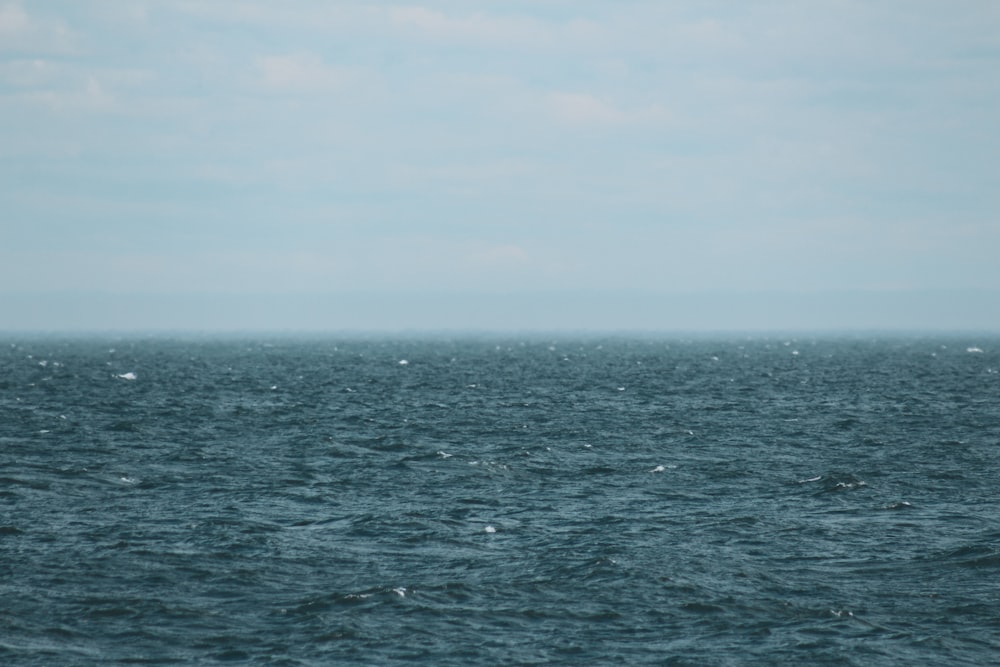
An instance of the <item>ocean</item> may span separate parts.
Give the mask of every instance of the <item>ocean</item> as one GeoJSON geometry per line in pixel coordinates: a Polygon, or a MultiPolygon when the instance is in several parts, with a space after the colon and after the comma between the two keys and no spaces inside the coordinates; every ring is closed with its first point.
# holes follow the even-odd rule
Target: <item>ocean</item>
{"type": "Polygon", "coordinates": [[[873,336],[531,336],[399,337],[65,337],[8,335],[0,340],[0,664],[11,666],[226,664],[267,665],[1000,665],[1000,338],[995,335],[873,336]]]}

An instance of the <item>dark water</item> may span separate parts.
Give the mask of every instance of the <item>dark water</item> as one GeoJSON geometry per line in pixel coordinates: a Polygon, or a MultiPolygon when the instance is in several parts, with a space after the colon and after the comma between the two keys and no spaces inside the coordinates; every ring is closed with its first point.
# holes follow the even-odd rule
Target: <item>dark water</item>
{"type": "Polygon", "coordinates": [[[979,665],[1000,663],[1000,338],[955,336],[946,338],[832,339],[327,340],[7,339],[0,350],[0,665],[204,664],[309,665],[350,664],[392,665],[609,664],[646,665],[979,665]]]}

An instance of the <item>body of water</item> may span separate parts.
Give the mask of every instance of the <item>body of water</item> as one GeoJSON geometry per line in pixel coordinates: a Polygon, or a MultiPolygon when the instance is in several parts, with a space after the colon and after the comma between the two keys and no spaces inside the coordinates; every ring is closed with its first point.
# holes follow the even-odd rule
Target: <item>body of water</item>
{"type": "Polygon", "coordinates": [[[597,338],[326,339],[8,338],[0,349],[0,663],[5,665],[230,664],[273,665],[982,665],[1000,662],[1000,338],[953,335],[948,337],[818,338],[597,338]]]}

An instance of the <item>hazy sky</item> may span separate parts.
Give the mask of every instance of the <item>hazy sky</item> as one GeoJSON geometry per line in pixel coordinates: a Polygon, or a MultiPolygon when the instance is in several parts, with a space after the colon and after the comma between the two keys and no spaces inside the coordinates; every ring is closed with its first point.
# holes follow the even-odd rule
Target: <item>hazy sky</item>
{"type": "MultiPolygon", "coordinates": [[[[0,298],[49,294],[166,295],[179,304],[185,295],[268,295],[259,307],[287,295],[503,295],[648,293],[665,295],[1000,290],[1000,3],[993,0],[766,0],[670,1],[508,0],[423,3],[243,0],[0,0],[0,298]]],[[[54,328],[87,323],[49,313],[54,328]]],[[[11,309],[0,329],[18,327],[11,309]]]]}

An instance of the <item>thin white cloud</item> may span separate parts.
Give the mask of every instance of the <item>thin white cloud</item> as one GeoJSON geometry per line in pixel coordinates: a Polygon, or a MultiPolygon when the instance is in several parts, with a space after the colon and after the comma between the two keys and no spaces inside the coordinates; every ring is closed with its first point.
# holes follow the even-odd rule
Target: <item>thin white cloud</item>
{"type": "Polygon", "coordinates": [[[116,98],[104,88],[100,80],[94,76],[89,76],[73,88],[65,89],[43,89],[17,93],[0,97],[18,104],[41,108],[58,113],[91,112],[108,112],[116,109],[116,98]]]}
{"type": "Polygon", "coordinates": [[[302,0],[292,3],[285,3],[269,1],[207,2],[200,0],[161,0],[160,8],[167,8],[189,19],[221,25],[247,25],[263,27],[270,31],[293,30],[302,34],[319,33],[330,35],[354,36],[377,29],[378,25],[386,23],[385,11],[372,3],[330,2],[326,0],[302,0]]]}
{"type": "Polygon", "coordinates": [[[0,52],[41,53],[70,53],[76,51],[76,36],[60,21],[36,17],[28,13],[20,3],[7,3],[0,6],[0,52]]]}
{"type": "Polygon", "coordinates": [[[35,110],[40,108],[58,113],[69,112],[126,112],[142,95],[150,93],[147,84],[157,79],[154,70],[129,67],[114,67],[86,64],[78,61],[46,57],[0,61],[0,85],[8,89],[0,92],[0,101],[7,109],[24,108],[35,110]]]}
{"type": "Polygon", "coordinates": [[[594,39],[601,33],[600,25],[594,21],[580,18],[565,22],[545,21],[537,18],[520,15],[505,16],[483,13],[458,16],[420,6],[407,6],[388,9],[388,17],[393,24],[414,35],[439,41],[463,42],[478,45],[488,44],[493,45],[543,47],[563,47],[573,44],[581,44],[594,39]]]}
{"type": "Polygon", "coordinates": [[[338,90],[352,82],[357,76],[353,70],[327,64],[318,56],[311,54],[289,54],[268,56],[258,58],[255,63],[259,83],[266,88],[274,91],[306,93],[311,92],[328,92],[338,90]]]}
{"type": "Polygon", "coordinates": [[[541,22],[520,18],[504,18],[479,14],[459,18],[447,16],[443,13],[422,7],[401,7],[390,10],[389,15],[393,23],[404,27],[411,28],[427,36],[438,39],[454,39],[497,42],[540,42],[551,38],[551,32],[541,22]]]}
{"type": "Polygon", "coordinates": [[[30,29],[31,22],[26,12],[17,4],[10,3],[0,7],[0,34],[8,35],[22,33],[30,29]]]}
{"type": "Polygon", "coordinates": [[[467,256],[467,262],[472,268],[497,269],[507,269],[520,267],[526,265],[529,261],[529,253],[523,247],[513,244],[497,244],[474,251],[467,256]]]}
{"type": "Polygon", "coordinates": [[[629,111],[588,93],[554,92],[546,95],[545,103],[550,113],[558,120],[579,125],[623,125],[641,123],[661,123],[670,120],[670,113],[661,105],[650,105],[629,111]]]}
{"type": "Polygon", "coordinates": [[[107,67],[92,67],[53,58],[34,58],[30,59],[15,59],[0,63],[0,83],[14,88],[33,89],[47,89],[53,91],[70,92],[87,87],[92,79],[99,81],[102,86],[113,88],[139,86],[147,83],[155,78],[154,73],[148,69],[107,67]]]}
{"type": "Polygon", "coordinates": [[[16,60],[0,63],[0,83],[15,87],[39,87],[53,82],[60,77],[60,68],[52,62],[44,59],[32,59],[30,60],[16,60]]]}

